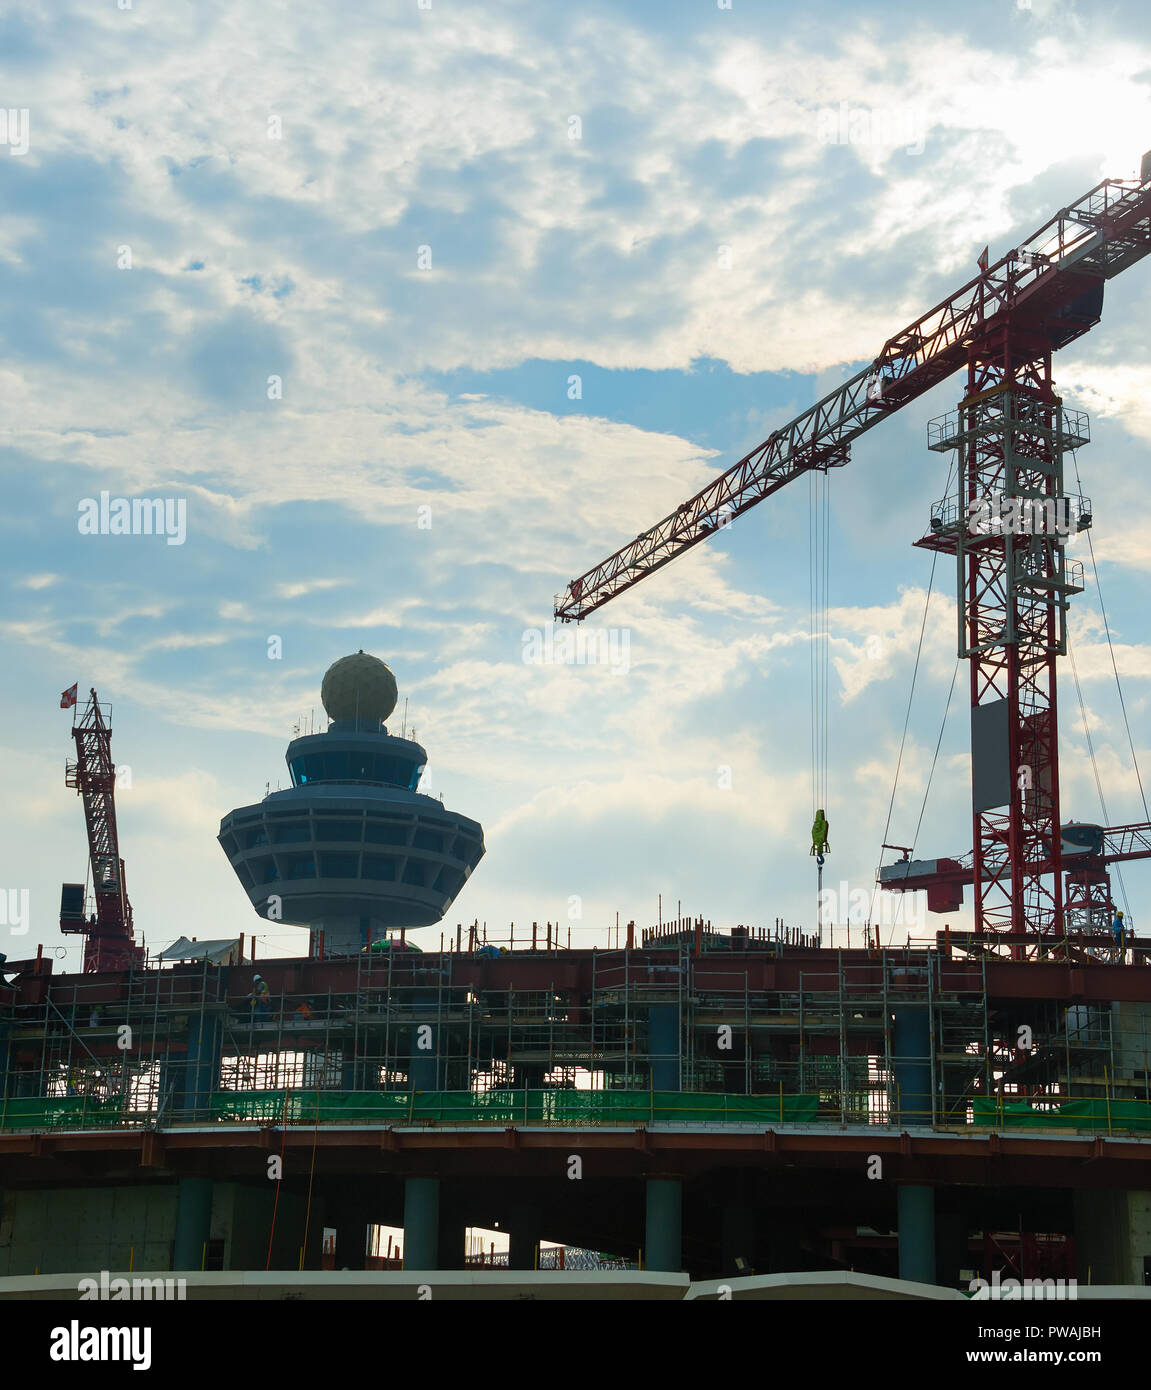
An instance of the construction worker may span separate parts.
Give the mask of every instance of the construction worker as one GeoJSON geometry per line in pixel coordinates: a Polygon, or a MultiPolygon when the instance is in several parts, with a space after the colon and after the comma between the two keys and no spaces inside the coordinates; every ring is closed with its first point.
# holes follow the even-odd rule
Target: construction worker
{"type": "Polygon", "coordinates": [[[297,1021],[311,1021],[314,1016],[310,1005],[310,1001],[304,1001],[294,1010],[294,1016],[297,1021]]]}
{"type": "Polygon", "coordinates": [[[1125,931],[1124,914],[1121,910],[1117,910],[1112,925],[1112,932],[1115,940],[1116,946],[1122,952],[1125,945],[1125,931]]]}
{"type": "Polygon", "coordinates": [[[253,991],[248,997],[251,1006],[256,1014],[260,1016],[267,1016],[270,1008],[270,994],[267,984],[260,975],[256,974],[253,978],[253,991]]]}
{"type": "Polygon", "coordinates": [[[828,837],[829,833],[829,824],[825,816],[824,810],[819,808],[812,826],[812,847],[810,853],[818,857],[826,855],[830,850],[828,837]]]}

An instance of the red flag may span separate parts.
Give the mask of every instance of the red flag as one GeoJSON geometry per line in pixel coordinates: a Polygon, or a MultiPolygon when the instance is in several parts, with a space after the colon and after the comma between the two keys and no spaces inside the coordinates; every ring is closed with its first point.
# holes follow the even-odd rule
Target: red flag
{"type": "Polygon", "coordinates": [[[989,265],[989,246],[985,246],[983,251],[978,258],[978,264],[981,272],[986,273],[989,265]]]}
{"type": "Polygon", "coordinates": [[[73,685],[62,693],[60,699],[60,708],[67,709],[75,706],[77,702],[77,697],[78,683],[74,683],[73,685]]]}

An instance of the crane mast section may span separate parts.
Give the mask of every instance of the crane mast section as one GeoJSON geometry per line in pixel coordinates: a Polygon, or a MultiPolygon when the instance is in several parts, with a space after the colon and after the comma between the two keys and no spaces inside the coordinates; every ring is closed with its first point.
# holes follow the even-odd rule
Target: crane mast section
{"type": "Polygon", "coordinates": [[[849,444],[886,416],[914,400],[966,364],[983,343],[991,344],[1009,321],[1015,330],[1033,330],[1058,349],[1087,331],[1100,319],[1104,283],[1151,252],[1151,181],[1104,181],[1059,213],[1000,260],[886,342],[875,361],[790,422],[653,527],[578,578],[555,601],[554,618],[563,622],[580,620],[720,529],[802,473],[847,464],[849,444]]]}
{"type": "Polygon", "coordinates": [[[121,969],[139,959],[143,952],[133,941],[133,915],[125,884],[124,865],[120,856],[115,804],[116,769],[111,750],[111,729],[93,688],[87,706],[72,727],[77,757],[66,764],[66,785],[78,792],[83,801],[96,912],[94,922],[85,920],[81,885],[73,885],[80,897],[79,912],[66,912],[67,897],[61,901],[61,932],[85,935],[84,970],[121,969]]]}

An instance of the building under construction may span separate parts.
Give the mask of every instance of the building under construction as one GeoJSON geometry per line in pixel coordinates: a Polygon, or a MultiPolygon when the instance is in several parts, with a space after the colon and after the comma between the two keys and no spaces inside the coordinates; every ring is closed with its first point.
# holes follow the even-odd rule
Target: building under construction
{"type": "MultiPolygon", "coordinates": [[[[579,621],[795,478],[847,465],[851,441],[961,368],[968,376],[959,410],[932,425],[930,446],[955,454],[953,490],[933,509],[920,546],[956,557],[960,657],[968,662],[972,723],[972,850],[886,865],[878,879],[892,891],[926,891],[929,909],[950,913],[972,889],[975,927],[896,948],[827,949],[818,934],[678,920],[604,950],[568,950],[550,923],[501,944],[459,929],[439,952],[410,947],[403,929],[441,923],[484,853],[482,826],[418,791],[426,753],[414,737],[386,731],[397,693],[388,668],[361,652],[334,664],[323,681],[328,729],[295,737],[286,754],[292,786],[223,816],[219,842],[258,915],[309,929],[307,957],[253,962],[240,941],[181,942],[151,961],[136,946],[115,824],[110,725],[95,694],[77,720],[68,782],[84,798],[92,885],[65,884],[60,928],[85,935],[85,971],[60,977],[45,958],[0,964],[0,1276],[106,1269],[215,1270],[363,1268],[371,1227],[402,1227],[404,1273],[461,1267],[468,1227],[506,1232],[512,1269],[535,1269],[542,1241],[699,1278],[846,1270],[956,1288],[997,1273],[1107,1285],[1151,1284],[1151,941],[1134,933],[1111,897],[1110,867],[1151,855],[1151,821],[1116,828],[1065,821],[1060,802],[1055,665],[1067,651],[1066,606],[1086,581],[1065,545],[1093,524],[1090,500],[1064,490],[1064,457],[1088,441],[1087,421],[1053,393],[1051,355],[1099,322],[1105,285],[1151,252],[1151,155],[1136,179],[1104,181],[885,345],[878,358],[633,542],[567,585],[555,617],[579,621]]],[[[821,794],[811,849],[820,874],[829,848],[821,794]]]]}
{"type": "Polygon", "coordinates": [[[403,1226],[406,1269],[462,1268],[467,1226],[508,1232],[511,1268],[535,1268],[540,1240],[597,1250],[648,1268],[710,1275],[848,1269],[952,1285],[996,1270],[1117,1285],[1151,1280],[1151,1011],[1146,950],[1124,964],[1087,960],[1011,961],[952,943],[902,950],[820,950],[756,934],[707,932],[700,923],[612,950],[523,949],[503,954],[395,949],[347,958],[260,962],[271,995],[265,1013],[251,1008],[253,964],[210,960],[62,977],[31,961],[4,995],[0,1151],[5,1190],[0,1275],[104,1269],[320,1269],[324,1228],[337,1230],[336,1266],[363,1269],[369,1225],[403,1226]]]}

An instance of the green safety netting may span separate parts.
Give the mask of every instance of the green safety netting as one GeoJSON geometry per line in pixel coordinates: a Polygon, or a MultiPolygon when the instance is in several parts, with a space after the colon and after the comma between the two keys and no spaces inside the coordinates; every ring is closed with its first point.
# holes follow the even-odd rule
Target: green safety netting
{"type": "Polygon", "coordinates": [[[410,1099],[407,1095],[376,1092],[326,1092],[302,1090],[264,1090],[212,1094],[210,1108],[214,1118],[225,1120],[310,1123],[362,1119],[388,1120],[407,1117],[410,1099]]]}
{"type": "Polygon", "coordinates": [[[20,1128],[81,1127],[86,1120],[99,1124],[114,1122],[120,1117],[116,1102],[109,1103],[95,1097],[69,1096],[65,1097],[33,1097],[11,1098],[0,1102],[0,1128],[20,1128]]]}
{"type": "Polygon", "coordinates": [[[753,1096],[658,1091],[504,1090],[478,1093],[437,1091],[407,1093],[298,1091],[270,1090],[213,1094],[210,1112],[219,1120],[310,1123],[366,1121],[381,1122],[410,1120],[442,1124],[573,1124],[640,1123],[656,1121],[772,1123],[816,1120],[819,1100],[815,1095],[753,1096]]]}
{"type": "Polygon", "coordinates": [[[976,1125],[1034,1128],[1083,1129],[1106,1132],[1110,1130],[1151,1130],[1151,1104],[1145,1101],[1093,1098],[1069,1101],[1051,1109],[1037,1109],[1028,1101],[1001,1103],[993,1098],[973,1100],[973,1120],[976,1125]]]}
{"type": "Polygon", "coordinates": [[[705,1122],[717,1120],[748,1122],[768,1121],[803,1122],[814,1121],[818,1118],[819,1095],[789,1095],[785,1094],[741,1095],[677,1092],[655,1092],[660,1119],[705,1122]]]}

